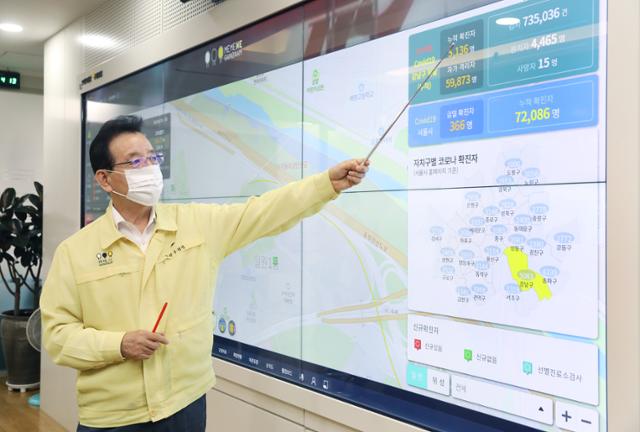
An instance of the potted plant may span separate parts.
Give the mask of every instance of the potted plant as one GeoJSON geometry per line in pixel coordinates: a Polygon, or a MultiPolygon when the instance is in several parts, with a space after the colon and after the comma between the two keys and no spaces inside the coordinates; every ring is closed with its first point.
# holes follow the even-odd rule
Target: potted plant
{"type": "Polygon", "coordinates": [[[40,183],[34,182],[36,194],[30,193],[18,197],[14,188],[8,188],[0,196],[0,280],[14,299],[12,309],[0,312],[0,337],[8,374],[6,383],[9,388],[23,390],[39,386],[40,354],[27,342],[26,331],[26,324],[29,317],[38,306],[41,288],[42,250],[42,207],[43,189],[40,183]],[[33,294],[33,308],[21,309],[21,300],[26,289],[33,294]]]}

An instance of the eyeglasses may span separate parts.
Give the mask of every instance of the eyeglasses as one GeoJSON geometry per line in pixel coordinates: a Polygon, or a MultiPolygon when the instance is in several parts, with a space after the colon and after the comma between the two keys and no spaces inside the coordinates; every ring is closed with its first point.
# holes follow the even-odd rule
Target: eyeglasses
{"type": "Polygon", "coordinates": [[[112,164],[115,166],[120,165],[129,165],[134,169],[143,167],[146,161],[153,165],[158,165],[164,163],[164,154],[160,152],[156,152],[158,153],[153,153],[147,156],[138,157],[124,162],[112,164]]]}

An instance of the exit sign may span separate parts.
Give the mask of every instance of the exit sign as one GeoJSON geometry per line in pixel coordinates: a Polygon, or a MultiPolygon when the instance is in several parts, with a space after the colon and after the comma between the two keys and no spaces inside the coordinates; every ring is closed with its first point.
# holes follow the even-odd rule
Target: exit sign
{"type": "Polygon", "coordinates": [[[16,72],[0,71],[0,88],[20,89],[20,74],[16,72]]]}

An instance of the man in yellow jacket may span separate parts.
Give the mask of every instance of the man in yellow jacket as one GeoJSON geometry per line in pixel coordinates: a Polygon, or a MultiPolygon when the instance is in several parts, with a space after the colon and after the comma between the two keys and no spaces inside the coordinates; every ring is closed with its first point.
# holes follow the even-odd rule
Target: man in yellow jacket
{"type": "Polygon", "coordinates": [[[77,431],[204,431],[206,422],[204,394],[216,383],[211,361],[213,327],[211,309],[218,268],[223,258],[258,238],[277,234],[291,228],[303,218],[312,215],[340,192],[360,182],[368,168],[359,161],[345,161],[324,172],[250,199],[244,204],[222,205],[202,204],[168,205],[158,203],[163,183],[159,165],[163,160],[141,132],[142,119],[134,116],[121,116],[104,124],[91,144],[90,157],[96,180],[111,197],[112,202],[104,215],[60,244],[56,252],[41,297],[44,346],[55,362],[78,370],[77,389],[80,423],[77,431]],[[156,332],[152,332],[165,301],[168,306],[156,332]]]}

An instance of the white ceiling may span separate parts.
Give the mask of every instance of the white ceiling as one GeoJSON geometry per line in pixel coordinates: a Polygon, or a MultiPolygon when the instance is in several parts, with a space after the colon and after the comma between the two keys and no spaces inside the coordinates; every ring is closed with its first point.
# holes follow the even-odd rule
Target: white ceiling
{"type": "Polygon", "coordinates": [[[110,0],[0,0],[0,22],[12,22],[20,25],[25,29],[20,33],[9,33],[0,31],[0,70],[15,70],[27,75],[36,76],[43,76],[43,62],[44,42],[49,38],[79,18],[91,12],[103,3],[110,0]]]}

